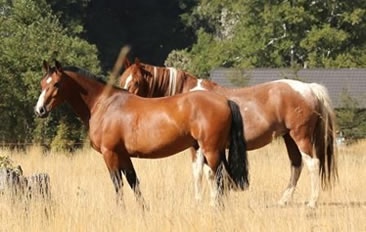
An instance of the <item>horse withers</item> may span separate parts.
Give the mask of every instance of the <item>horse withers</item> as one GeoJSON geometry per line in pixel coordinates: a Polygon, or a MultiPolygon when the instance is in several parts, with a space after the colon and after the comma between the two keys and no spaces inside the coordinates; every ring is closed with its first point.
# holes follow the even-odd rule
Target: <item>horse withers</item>
{"type": "MultiPolygon", "coordinates": [[[[302,170],[304,162],[310,171],[311,185],[311,194],[308,206],[315,207],[319,196],[320,183],[324,187],[330,186],[337,176],[337,167],[335,155],[335,121],[334,112],[326,88],[319,84],[313,83],[304,83],[299,81],[286,79],[269,82],[249,87],[232,89],[222,87],[213,81],[198,79],[189,73],[172,68],[159,67],[141,63],[137,60],[134,64],[125,63],[126,69],[120,78],[120,85],[129,91],[143,97],[156,97],[169,96],[195,90],[205,90],[217,93],[239,104],[241,116],[245,122],[244,133],[248,150],[255,150],[268,144],[276,137],[283,136],[291,165],[291,175],[289,183],[279,202],[282,206],[287,204],[292,197],[302,170]]],[[[199,196],[200,180],[202,171],[197,168],[196,162],[201,162],[199,151],[193,160],[195,187],[199,196]]]]}
{"type": "Polygon", "coordinates": [[[178,96],[153,99],[142,98],[126,91],[115,87],[110,88],[105,82],[86,71],[76,67],[63,68],[57,60],[54,67],[50,67],[46,61],[43,65],[45,74],[41,81],[41,93],[35,108],[35,113],[40,117],[45,117],[58,105],[64,102],[70,104],[72,109],[81,119],[87,128],[92,147],[102,154],[114,185],[118,198],[122,201],[122,174],[124,174],[138,201],[144,203],[135,170],[132,163],[131,158],[141,158],[148,159],[161,158],[173,155],[190,147],[201,148],[204,157],[202,164],[206,163],[212,203],[217,204],[223,191],[221,170],[225,167],[236,188],[243,189],[248,183],[248,175],[245,145],[242,136],[242,121],[237,104],[215,93],[195,92],[183,94],[178,96]],[[230,143],[228,162],[225,156],[225,149],[228,143],[230,143]]]}

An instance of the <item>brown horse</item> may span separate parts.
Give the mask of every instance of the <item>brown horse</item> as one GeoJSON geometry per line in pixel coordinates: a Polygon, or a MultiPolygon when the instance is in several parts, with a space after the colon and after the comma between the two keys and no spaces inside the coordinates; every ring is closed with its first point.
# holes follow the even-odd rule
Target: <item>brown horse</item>
{"type": "MultiPolygon", "coordinates": [[[[322,181],[322,187],[329,186],[337,176],[337,169],[335,160],[334,129],[334,114],[327,91],[323,86],[313,83],[309,84],[293,80],[279,80],[250,87],[234,89],[224,88],[211,81],[199,79],[185,72],[171,68],[158,67],[141,63],[137,60],[134,64],[125,63],[126,69],[120,78],[120,85],[131,92],[144,97],[154,97],[169,96],[173,93],[182,93],[194,90],[209,90],[224,96],[240,105],[241,114],[245,122],[244,133],[248,150],[253,150],[264,146],[271,142],[275,136],[283,136],[291,163],[291,175],[289,183],[279,203],[284,206],[291,199],[302,170],[302,165],[304,161],[310,172],[312,192],[308,206],[315,207],[319,195],[320,177],[322,181]]],[[[198,169],[196,163],[202,162],[198,151],[197,159],[193,159],[193,171],[195,179],[196,192],[198,195],[202,171],[198,169]]]]}
{"type": "Polygon", "coordinates": [[[103,155],[117,194],[121,197],[122,173],[124,174],[137,199],[143,202],[137,177],[130,157],[150,159],[161,158],[173,155],[190,147],[201,148],[209,166],[207,170],[209,183],[211,190],[212,203],[216,203],[221,195],[223,190],[221,171],[225,167],[236,188],[243,189],[248,183],[248,175],[245,146],[243,140],[241,115],[238,106],[220,95],[201,92],[183,94],[178,96],[155,99],[142,98],[119,88],[112,87],[86,71],[75,67],[63,68],[57,60],[54,67],[50,67],[45,61],[43,65],[46,73],[41,82],[42,91],[35,108],[35,113],[40,117],[44,117],[59,104],[65,102],[71,105],[72,109],[81,119],[89,131],[89,136],[92,147],[103,155]],[[229,162],[226,161],[225,148],[230,141],[229,162]]]}

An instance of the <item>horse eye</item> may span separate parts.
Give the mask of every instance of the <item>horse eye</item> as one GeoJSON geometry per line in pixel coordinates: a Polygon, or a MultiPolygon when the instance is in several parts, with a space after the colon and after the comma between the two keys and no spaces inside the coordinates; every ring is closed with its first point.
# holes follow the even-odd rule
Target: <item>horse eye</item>
{"type": "Polygon", "coordinates": [[[60,84],[58,82],[54,84],[54,87],[59,88],[60,86],[60,84]]]}

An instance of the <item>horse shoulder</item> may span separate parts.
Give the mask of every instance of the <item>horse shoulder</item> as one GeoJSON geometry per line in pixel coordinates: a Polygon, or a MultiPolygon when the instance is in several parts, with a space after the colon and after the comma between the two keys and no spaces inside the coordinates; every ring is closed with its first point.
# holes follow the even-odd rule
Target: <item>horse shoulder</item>
{"type": "Polygon", "coordinates": [[[128,99],[123,97],[118,94],[113,94],[112,96],[99,103],[99,104],[95,109],[92,114],[89,123],[89,136],[92,145],[97,151],[101,151],[102,147],[107,143],[111,146],[113,146],[120,141],[121,132],[124,128],[126,123],[128,123],[128,106],[128,99]]]}

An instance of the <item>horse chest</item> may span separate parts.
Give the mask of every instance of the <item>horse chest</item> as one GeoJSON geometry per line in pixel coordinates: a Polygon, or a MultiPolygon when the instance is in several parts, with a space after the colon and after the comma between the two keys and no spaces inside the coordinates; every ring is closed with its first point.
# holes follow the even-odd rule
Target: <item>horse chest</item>
{"type": "Polygon", "coordinates": [[[89,137],[91,146],[97,151],[100,152],[101,144],[101,138],[100,134],[101,134],[98,128],[99,127],[90,127],[89,130],[89,137]]]}

